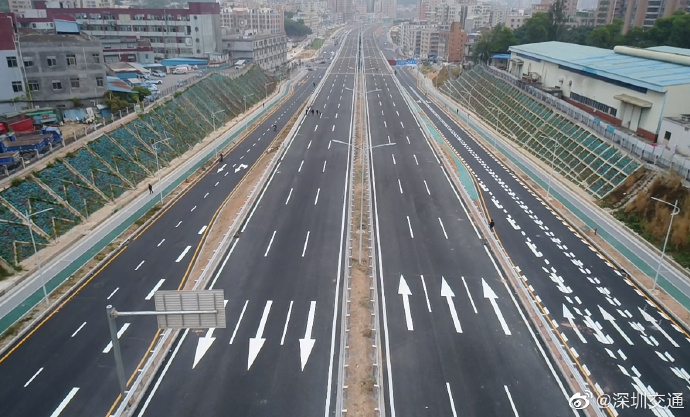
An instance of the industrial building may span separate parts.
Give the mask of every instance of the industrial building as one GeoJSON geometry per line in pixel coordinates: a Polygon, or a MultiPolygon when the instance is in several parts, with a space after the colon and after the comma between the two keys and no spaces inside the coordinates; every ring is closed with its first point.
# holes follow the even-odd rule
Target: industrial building
{"type": "Polygon", "coordinates": [[[287,64],[287,37],[283,34],[273,34],[249,36],[227,34],[223,36],[223,51],[229,55],[232,62],[239,60],[243,60],[257,64],[264,70],[274,71],[287,64]]]}
{"type": "Polygon", "coordinates": [[[552,94],[590,113],[612,125],[652,141],[660,134],[662,121],[666,118],[678,118],[690,112],[690,50],[663,46],[643,49],[619,46],[612,50],[558,42],[545,42],[510,47],[509,72],[523,81],[552,94]]]}

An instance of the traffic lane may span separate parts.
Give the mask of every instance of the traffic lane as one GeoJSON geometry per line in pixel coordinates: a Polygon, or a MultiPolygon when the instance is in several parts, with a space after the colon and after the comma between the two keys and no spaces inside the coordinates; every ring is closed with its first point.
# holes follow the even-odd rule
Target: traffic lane
{"type": "MultiPolygon", "coordinates": [[[[601,281],[599,277],[605,276],[600,272],[613,271],[608,265],[603,268],[598,268],[597,276],[589,276],[589,274],[582,274],[579,270],[574,274],[560,274],[567,279],[565,283],[568,287],[575,288],[581,287],[581,291],[575,291],[567,297],[545,297],[544,303],[551,311],[555,311],[554,316],[556,322],[569,324],[567,318],[557,316],[562,311],[564,305],[569,306],[571,312],[579,313],[578,307],[591,314],[597,322],[607,322],[602,326],[605,336],[612,338],[616,343],[607,343],[608,347],[604,349],[589,349],[581,344],[577,332],[567,332],[570,336],[570,344],[577,348],[578,355],[583,356],[579,360],[584,363],[588,373],[592,369],[597,369],[594,373],[598,384],[607,387],[607,393],[614,392],[623,392],[630,389],[631,381],[636,382],[631,371],[627,366],[634,362],[639,373],[638,377],[644,379],[643,383],[650,385],[660,392],[665,390],[664,383],[670,383],[668,390],[678,389],[684,382],[683,378],[679,376],[677,364],[672,365],[663,363],[673,358],[674,362],[678,361],[675,344],[663,334],[654,341],[647,341],[644,332],[639,334],[646,343],[639,340],[633,342],[636,346],[644,344],[645,348],[632,348],[629,342],[631,334],[639,335],[629,328],[619,331],[613,323],[605,318],[604,311],[600,311],[600,306],[606,310],[610,317],[617,317],[616,321],[627,321],[631,328],[638,330],[641,323],[645,323],[645,317],[639,309],[624,309],[628,306],[638,304],[641,300],[646,303],[638,294],[636,298],[629,289],[625,295],[623,291],[611,291],[610,287],[617,284],[620,288],[620,281],[625,279],[614,273],[615,277],[609,273],[607,278],[613,278],[611,286],[601,282],[602,286],[593,285],[598,283],[589,279],[601,281]],[[617,302],[631,295],[633,299],[631,303],[622,302],[623,309],[617,308],[617,302]],[[636,321],[628,321],[632,316],[626,316],[625,311],[643,316],[636,321]],[[659,347],[653,346],[660,341],[665,344],[668,350],[664,351],[664,346],[659,347]],[[666,354],[670,349],[673,354],[669,358],[666,354]],[[579,275],[583,278],[578,280],[572,278],[579,275]],[[590,301],[579,305],[582,299],[590,301]],[[573,305],[572,299],[576,300],[576,304],[573,305]],[[652,384],[648,384],[651,379],[652,384]]],[[[541,270],[539,263],[534,261],[535,257],[533,253],[519,257],[519,253],[524,253],[525,243],[524,238],[517,237],[516,241],[506,242],[513,259],[522,266],[524,263],[523,272],[526,277],[536,277],[548,271],[541,270]],[[531,265],[536,268],[531,270],[531,265]]],[[[568,249],[586,245],[569,230],[557,230],[562,223],[558,221],[549,224],[553,230],[546,233],[555,233],[559,240],[569,237],[571,243],[567,245],[568,249]]],[[[556,245],[540,245],[536,250],[541,253],[547,253],[551,255],[546,257],[552,259],[564,253],[555,250],[556,245]]],[[[543,294],[547,291],[554,292],[552,287],[542,291],[538,289],[548,285],[549,279],[537,280],[532,279],[529,283],[538,288],[535,294],[543,294]]],[[[592,331],[580,322],[580,317],[575,316],[578,320],[577,325],[583,329],[592,343],[598,347],[602,347],[591,336],[592,331]]],[[[571,268],[573,259],[566,258],[560,262],[553,262],[561,270],[571,268]]],[[[503,227],[499,223],[501,234],[516,234],[508,224],[503,227]]],[[[535,223],[531,220],[516,222],[521,227],[529,228],[535,223]]],[[[670,331],[665,334],[675,334],[671,330],[674,326],[670,323],[666,323],[670,331]]],[[[523,191],[522,195],[529,205],[529,198],[523,191]]],[[[591,249],[587,248],[583,253],[591,255],[591,249]]],[[[535,201],[535,209],[540,206],[539,201],[535,201]]],[[[517,184],[514,189],[519,190],[523,187],[517,184]]],[[[650,334],[657,330],[652,327],[650,334]]],[[[511,179],[506,176],[506,183],[511,179]]],[[[562,229],[568,229],[563,224],[562,229]]],[[[598,261],[605,264],[604,260],[598,261]]],[[[537,198],[532,196],[533,201],[537,198]]]]}
{"type": "MultiPolygon", "coordinates": [[[[443,244],[446,237],[446,230],[442,230],[438,228],[438,225],[427,225],[430,227],[421,227],[419,232],[424,234],[431,233],[435,235],[430,239],[422,239],[426,248],[429,248],[429,253],[416,253],[417,256],[411,258],[410,253],[417,252],[413,249],[409,250],[403,250],[399,251],[399,254],[391,256],[394,259],[403,259],[402,263],[413,258],[416,258],[409,266],[403,267],[405,271],[411,271],[422,276],[422,272],[426,274],[427,280],[436,278],[438,282],[437,289],[441,288],[440,282],[441,278],[437,275],[448,275],[449,278],[455,277],[459,283],[457,272],[461,271],[471,277],[474,275],[474,279],[468,278],[470,288],[474,285],[479,287],[477,298],[481,299],[482,277],[480,276],[484,275],[488,281],[489,276],[493,275],[496,283],[498,284],[498,277],[495,270],[491,273],[491,267],[488,258],[484,264],[483,273],[473,273],[473,271],[468,270],[467,265],[473,265],[476,260],[476,255],[472,259],[468,258],[462,265],[454,265],[454,260],[457,260],[457,256],[463,254],[468,253],[475,254],[477,250],[484,251],[479,239],[475,239],[475,248],[465,247],[457,252],[458,255],[451,255],[444,259],[439,259],[439,254],[449,253],[447,244],[443,244]],[[451,265],[445,272],[437,273],[435,278],[433,270],[439,266],[439,265],[451,265]],[[419,266],[420,261],[426,260],[428,259],[434,259],[434,261],[431,265],[423,266],[419,266]],[[440,247],[431,248],[430,246],[434,243],[443,243],[440,247]],[[481,277],[478,281],[475,279],[481,277]],[[418,271],[414,271],[416,267],[418,271]]],[[[397,194],[395,190],[391,190],[392,195],[384,199],[387,203],[390,202],[392,206],[400,208],[401,207],[415,205],[415,209],[409,211],[417,213],[421,213],[420,220],[441,218],[429,213],[435,210],[418,206],[420,205],[419,201],[410,201],[406,204],[399,201],[395,202],[395,198],[404,198],[404,193],[397,194]]],[[[426,168],[423,166],[421,167],[417,167],[417,162],[412,163],[409,153],[405,158],[404,151],[408,149],[405,146],[401,151],[400,163],[395,164],[400,172],[405,172],[412,175],[416,168],[426,173],[435,171],[433,167],[426,168]]],[[[410,227],[410,222],[405,226],[404,221],[399,221],[392,227],[391,234],[397,233],[398,234],[395,239],[389,239],[393,242],[400,242],[409,241],[414,238],[411,229],[409,235],[404,232],[406,226],[410,227]]],[[[435,195],[442,199],[453,194],[447,192],[448,182],[443,176],[437,175],[433,177],[439,179],[442,181],[439,185],[445,185],[445,191],[433,192],[430,195],[430,200],[435,200],[435,195]]],[[[394,278],[388,287],[390,293],[391,291],[395,291],[395,287],[399,285],[397,274],[389,273],[394,278]]],[[[384,178],[379,177],[376,181],[383,184],[396,182],[393,178],[386,179],[384,175],[384,178]]],[[[417,189],[408,194],[417,195],[426,195],[427,194],[421,187],[417,187],[417,189]]],[[[546,370],[547,367],[544,358],[539,358],[537,354],[533,361],[541,361],[542,368],[546,370]]],[[[458,199],[454,201],[448,201],[444,204],[448,207],[455,207],[457,210],[458,199]]],[[[457,223],[451,222],[446,229],[449,230],[451,235],[454,228],[456,227],[457,223]]],[[[459,231],[458,236],[468,236],[468,231],[471,236],[472,231],[469,230],[459,231]]],[[[403,317],[406,312],[402,311],[393,312],[392,316],[399,317],[403,317]]],[[[423,308],[427,309],[423,301],[420,301],[418,307],[419,311],[423,308]]],[[[565,402],[565,398],[561,392],[559,397],[563,400],[555,400],[560,402],[562,406],[565,402]]],[[[436,182],[430,181],[432,184],[431,190],[436,189],[436,182]]],[[[386,158],[380,162],[390,164],[391,162],[386,158]]],[[[516,314],[513,321],[519,323],[519,319],[516,314]]],[[[551,381],[555,387],[555,377],[551,376],[551,381]]],[[[374,121],[374,125],[381,127],[381,123],[374,121]]],[[[432,327],[427,325],[423,325],[422,328],[427,329],[432,327]]],[[[382,136],[379,131],[379,135],[373,133],[372,137],[382,136]]],[[[421,349],[428,351],[428,346],[425,346],[421,349]]],[[[432,293],[440,295],[440,290],[432,293]]],[[[385,190],[389,190],[394,187],[383,188],[385,190]]],[[[448,333],[448,329],[446,329],[441,333],[448,333]]],[[[374,160],[376,164],[377,156],[374,156],[374,160]]],[[[465,224],[465,228],[469,229],[469,225],[465,224]]],[[[558,394],[558,388],[553,391],[558,394]]],[[[431,152],[428,147],[426,153],[431,152]]],[[[381,193],[383,196],[386,191],[382,191],[381,193]]],[[[562,409],[567,413],[567,408],[562,409]]],[[[414,199],[414,197],[408,197],[408,199],[414,199]]],[[[419,233],[415,236],[419,239],[419,233]]],[[[508,308],[511,306],[509,305],[503,306],[508,308]]],[[[406,332],[406,324],[403,328],[406,332]]],[[[382,259],[386,259],[385,254],[382,259]]],[[[433,207],[438,204],[432,204],[433,207]]],[[[383,252],[387,252],[385,248],[383,252]]],[[[527,340],[527,344],[531,341],[527,340]]],[[[433,288],[435,286],[429,285],[433,288]]],[[[385,171],[387,174],[389,171],[385,171]]],[[[416,181],[420,183],[422,181],[416,181]]],[[[443,210],[437,210],[440,212],[443,210]]],[[[421,293],[421,287],[419,292],[421,293]]],[[[399,209],[395,211],[400,211],[399,209]]],[[[548,377],[548,372],[546,374],[548,377]]]]}
{"type": "MultiPolygon", "coordinates": [[[[540,222],[538,231],[535,221],[542,222],[541,218],[555,217],[553,213],[521,221],[518,210],[513,222],[533,236],[535,243],[549,238],[548,234],[552,233],[553,244],[537,244],[536,252],[541,253],[544,260],[559,267],[540,265],[533,252],[527,253],[524,237],[517,236],[512,243],[513,259],[523,260],[519,265],[525,264],[523,271],[527,277],[546,275],[544,280],[534,280],[530,284],[539,288],[535,293],[541,294],[554,288],[542,289],[549,284],[548,272],[555,272],[573,292],[566,297],[550,297],[543,303],[552,311],[562,312],[564,304],[576,313],[583,308],[598,322],[603,323],[603,330],[615,343],[616,347],[624,347],[618,352],[614,349],[602,350],[590,358],[596,366],[590,362],[586,364],[590,369],[599,366],[605,367],[609,359],[624,367],[628,357],[637,358],[637,371],[663,388],[664,381],[673,381],[674,389],[684,383],[683,377],[679,377],[677,363],[672,366],[667,362],[687,363],[686,351],[676,353],[678,342],[673,338],[684,337],[671,330],[680,331],[665,316],[659,315],[656,319],[663,318],[667,329],[662,332],[654,324],[650,324],[643,312],[647,302],[624,277],[618,275],[604,259],[600,259],[590,246],[582,241],[565,225],[558,220],[549,223],[551,230],[546,232],[540,222]],[[613,321],[628,322],[626,328],[619,330],[613,321]],[[656,340],[649,340],[645,333],[656,334],[656,340]],[[640,330],[643,322],[650,331],[640,330]],[[567,244],[564,248],[556,249],[558,245],[567,244]],[[598,265],[583,262],[582,258],[598,265]],[[642,340],[634,340],[635,336],[640,336],[642,340]],[[591,274],[586,272],[590,269],[596,271],[591,274]],[[617,286],[626,290],[612,289],[617,286]],[[676,336],[666,337],[667,333],[676,336]],[[636,347],[632,348],[629,339],[636,347]],[[550,271],[543,271],[544,266],[550,271]],[[516,259],[517,254],[523,255],[516,259]]],[[[513,189],[520,193],[528,205],[534,200],[535,214],[539,211],[545,211],[534,196],[517,183],[513,189]]],[[[629,371],[618,368],[613,375],[617,375],[620,383],[627,387],[630,381],[629,371]]],[[[517,235],[513,228],[506,224],[501,230],[508,234],[517,235]]],[[[578,344],[579,336],[573,331],[570,337],[574,346],[578,344]]],[[[612,374],[604,370],[600,373],[607,382],[612,374]]],[[[567,322],[566,318],[554,313],[555,321],[567,322]]],[[[513,176],[506,176],[505,182],[509,183],[513,176]]]]}
{"type": "MultiPolygon", "coordinates": [[[[282,257],[285,253],[290,252],[294,251],[295,246],[296,246],[293,238],[288,238],[284,245],[277,239],[274,244],[276,248],[276,252],[282,257]],[[292,251],[289,249],[287,248],[292,248],[292,251]]],[[[274,293],[274,292],[285,295],[290,293],[292,280],[286,279],[284,282],[288,283],[288,286],[284,288],[275,288],[275,285],[271,285],[270,293],[274,293]]],[[[259,208],[254,216],[255,220],[259,218],[261,211],[263,207],[272,208],[278,207],[277,201],[272,202],[268,201],[265,203],[262,202],[259,206],[259,208]]],[[[283,262],[279,262],[277,263],[280,270],[275,272],[278,273],[284,272],[287,270],[289,271],[295,268],[290,268],[287,260],[283,262]]],[[[247,238],[244,236],[255,235],[251,229],[253,223],[250,221],[249,225],[242,235],[243,237],[239,240],[245,241],[247,238]]],[[[301,214],[305,213],[306,210],[302,207],[300,207],[296,204],[292,203],[293,208],[292,211],[295,211],[297,216],[301,214]]],[[[283,167],[279,169],[281,177],[285,173],[290,171],[284,166],[290,165],[287,157],[283,162],[283,167]]],[[[305,167],[305,171],[303,177],[307,179],[312,178],[319,178],[318,174],[308,173],[308,167],[305,167]]],[[[265,285],[267,281],[254,279],[246,283],[249,285],[255,284],[256,285],[265,285]]],[[[274,186],[281,191],[285,189],[285,187],[279,186],[276,177],[272,180],[274,181],[269,187],[270,190],[274,186]]],[[[262,267],[270,267],[269,263],[260,261],[260,264],[255,267],[252,267],[251,270],[254,271],[262,267]]],[[[250,321],[249,317],[253,317],[254,319],[258,318],[261,314],[256,314],[260,312],[257,310],[252,313],[250,313],[245,317],[248,317],[245,321],[250,321]]],[[[247,255],[259,253],[262,252],[255,247],[246,252],[247,255]]],[[[267,290],[252,289],[254,290],[247,290],[247,292],[253,294],[265,292],[267,290]]],[[[324,268],[318,266],[319,262],[315,262],[311,261],[308,265],[313,268],[315,264],[317,270],[322,269],[324,268]]],[[[309,276],[312,275],[308,272],[301,273],[298,268],[296,272],[298,276],[309,276]]],[[[320,224],[328,223],[313,218],[311,222],[315,221],[320,224]]],[[[244,242],[240,242],[235,252],[241,251],[242,243],[244,242]]],[[[299,147],[299,145],[293,144],[290,150],[293,151],[299,147]]],[[[300,159],[298,154],[298,158],[290,158],[295,159],[293,164],[291,164],[293,169],[296,167],[296,159],[300,159]]],[[[344,172],[348,164],[343,163],[341,168],[343,172],[344,172]]],[[[263,228],[264,222],[260,220],[257,220],[261,225],[258,227],[263,228]]],[[[275,214],[271,213],[268,217],[272,219],[275,218],[275,214]]],[[[228,275],[236,277],[242,275],[232,273],[228,275]]],[[[278,331],[282,325],[282,320],[278,322],[278,331]]],[[[325,210],[329,213],[333,212],[337,213],[337,210],[325,210]]],[[[272,327],[270,317],[267,326],[272,327]]],[[[347,150],[343,150],[340,152],[346,155],[347,150]]],[[[264,239],[258,239],[257,242],[264,240],[264,244],[266,236],[264,236],[264,239]]],[[[321,248],[325,246],[320,244],[315,247],[321,248]]],[[[231,292],[236,295],[239,291],[235,290],[231,292]]],[[[263,310],[259,304],[259,309],[263,314],[263,310]]],[[[240,258],[246,259],[244,256],[240,255],[239,254],[240,258]]],[[[304,142],[302,140],[302,146],[303,148],[306,137],[304,142]]],[[[267,250],[264,254],[270,255],[267,250]]],[[[234,264],[230,264],[229,266],[231,269],[234,264]]],[[[223,285],[220,280],[218,285],[223,285]]],[[[322,142],[321,147],[326,146],[322,142]]],[[[323,282],[326,283],[330,281],[324,280],[323,282]]],[[[283,195],[280,195],[279,198],[282,199],[283,195]]],[[[232,391],[234,392],[239,391],[234,389],[232,391]]],[[[264,198],[268,197],[268,192],[264,198]]],[[[270,355],[277,357],[280,355],[270,355]]],[[[287,177],[291,174],[287,174],[285,176],[287,177]]],[[[276,265],[276,263],[272,263],[271,265],[276,265]]],[[[296,396],[292,396],[292,398],[297,398],[296,396]]],[[[211,362],[206,363],[215,363],[215,361],[211,362]]],[[[286,217],[294,217],[289,215],[286,217]]],[[[272,368],[272,372],[276,371],[272,368]]],[[[252,389],[252,393],[256,390],[252,389]]],[[[194,409],[198,412],[198,408],[194,409]]],[[[239,409],[244,409],[243,406],[239,409]]],[[[317,327],[318,329],[318,323],[316,323],[317,327]]],[[[342,184],[344,186],[344,180],[342,184]]],[[[312,215],[307,217],[313,217],[312,215]]],[[[293,257],[296,254],[292,254],[293,257]]],[[[281,192],[277,194],[282,194],[281,192]]],[[[189,352],[191,355],[191,350],[189,352]]],[[[319,403],[311,402],[317,404],[319,403]]],[[[232,409],[237,409],[236,407],[232,409]]],[[[273,238],[270,239],[273,241],[273,238]]],[[[256,384],[251,385],[255,386],[256,384]]],[[[300,166],[302,165],[300,162],[300,166]]],[[[295,227],[293,226],[291,229],[295,227]]],[[[238,389],[241,387],[237,387],[238,389]]],[[[323,259],[324,257],[320,258],[323,259]]],[[[287,154],[290,155],[290,153],[287,154]]],[[[268,219],[265,220],[268,221],[268,219]]],[[[273,252],[270,253],[273,254],[273,252]]],[[[332,291],[326,291],[331,292],[332,291]]]]}
{"type": "MultiPolygon", "coordinates": [[[[82,293],[77,294],[75,302],[88,302],[92,300],[104,300],[103,303],[110,302],[115,302],[116,298],[122,300],[121,307],[129,300],[134,300],[143,299],[148,292],[152,289],[153,285],[145,280],[146,274],[146,270],[151,267],[160,272],[163,267],[170,266],[177,267],[172,269],[182,269],[176,273],[169,273],[161,274],[167,276],[181,276],[186,264],[176,264],[173,259],[159,259],[156,264],[156,259],[149,260],[149,264],[144,266],[138,258],[139,254],[146,251],[147,246],[151,247],[153,242],[147,242],[145,238],[137,241],[133,241],[123,253],[114,261],[113,268],[104,270],[98,279],[84,289],[82,293]],[[137,272],[141,272],[140,276],[130,281],[128,285],[118,286],[118,280],[121,281],[122,270],[132,270],[132,275],[136,275],[137,272]],[[92,288],[97,295],[88,294],[92,288]],[[110,271],[119,270],[108,277],[110,271]],[[105,301],[106,297],[110,297],[112,300],[105,301]],[[133,271],[137,268],[139,271],[133,271]]],[[[83,314],[76,314],[74,319],[65,314],[60,315],[59,318],[68,317],[67,324],[60,320],[52,320],[46,323],[46,325],[51,324],[50,328],[46,327],[46,333],[39,331],[34,333],[34,338],[43,334],[48,336],[43,339],[48,339],[45,343],[40,341],[32,346],[38,347],[38,351],[43,350],[45,346],[53,346],[56,344],[55,335],[64,333],[57,329],[73,328],[76,330],[82,323],[81,318],[93,316],[87,312],[97,310],[96,306],[89,304],[89,306],[80,306],[83,314]]],[[[150,234],[152,235],[164,230],[168,231],[173,230],[173,218],[175,209],[183,211],[188,211],[184,198],[172,207],[168,216],[161,217],[149,230],[150,234]]],[[[188,239],[193,238],[189,243],[196,245],[198,239],[196,231],[196,226],[194,226],[195,233],[182,233],[177,236],[183,236],[188,239]]],[[[58,353],[63,349],[52,352],[53,358],[61,356],[70,357],[74,349],[71,343],[69,349],[63,354],[58,353]]],[[[106,337],[92,343],[87,342],[83,345],[88,346],[95,344],[105,344],[108,337],[107,330],[105,334],[106,337]]],[[[85,334],[90,334],[87,326],[85,331],[80,329],[80,336],[79,340],[83,342],[85,338],[90,338],[85,334]]],[[[74,374],[74,369],[79,369],[83,366],[68,366],[66,376],[70,376],[74,374]]],[[[202,217],[207,216],[199,216],[201,210],[198,210],[196,216],[192,216],[192,220],[197,220],[202,217]]],[[[33,358],[40,356],[40,352],[35,352],[28,354],[33,358]]],[[[27,363],[23,360],[19,360],[19,350],[15,352],[13,356],[17,358],[20,362],[27,363]]],[[[42,379],[37,377],[32,383],[34,387],[42,379]]],[[[76,365],[83,363],[85,356],[81,354],[79,357],[80,363],[76,365]]],[[[168,279],[168,283],[171,283],[176,288],[178,284],[168,279]]],[[[165,246],[163,249],[164,257],[168,251],[165,246]]],[[[180,247],[180,242],[168,246],[176,246],[180,247]]],[[[64,306],[61,311],[65,312],[69,310],[64,306]]],[[[22,347],[33,345],[29,343],[25,343],[22,347]]],[[[99,308],[106,304],[98,305],[99,308]]],[[[166,255],[171,257],[172,253],[166,255]]],[[[179,227],[179,223],[174,224],[179,227]]],[[[4,383],[3,386],[9,386],[4,383]]]]}

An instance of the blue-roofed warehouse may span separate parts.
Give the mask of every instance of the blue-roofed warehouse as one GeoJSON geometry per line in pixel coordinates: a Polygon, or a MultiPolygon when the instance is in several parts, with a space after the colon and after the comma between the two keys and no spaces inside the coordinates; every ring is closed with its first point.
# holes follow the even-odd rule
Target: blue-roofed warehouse
{"type": "Polygon", "coordinates": [[[655,140],[658,134],[662,140],[668,135],[662,128],[664,118],[679,117],[690,112],[690,50],[663,46],[644,49],[619,46],[612,50],[559,42],[544,42],[510,47],[511,58],[508,64],[508,71],[523,80],[547,91],[560,94],[564,100],[595,115],[608,123],[628,129],[647,139],[655,140]]]}

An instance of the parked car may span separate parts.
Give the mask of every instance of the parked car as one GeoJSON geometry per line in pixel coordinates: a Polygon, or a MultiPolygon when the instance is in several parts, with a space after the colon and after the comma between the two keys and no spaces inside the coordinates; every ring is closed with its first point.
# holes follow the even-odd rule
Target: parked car
{"type": "Polygon", "coordinates": [[[162,78],[166,77],[166,73],[162,71],[153,71],[152,74],[153,76],[162,78]]]}
{"type": "Polygon", "coordinates": [[[142,86],[146,88],[150,91],[153,92],[157,92],[158,90],[158,88],[153,84],[142,84],[142,86]]]}
{"type": "Polygon", "coordinates": [[[147,84],[162,84],[162,80],[158,79],[152,79],[147,81],[147,84]]]}

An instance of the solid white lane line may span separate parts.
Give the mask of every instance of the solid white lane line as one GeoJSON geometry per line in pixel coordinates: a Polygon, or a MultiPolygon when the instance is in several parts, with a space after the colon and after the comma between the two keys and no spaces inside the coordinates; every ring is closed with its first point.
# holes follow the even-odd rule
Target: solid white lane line
{"type": "Polygon", "coordinates": [[[264,257],[268,257],[267,256],[269,252],[273,241],[277,231],[274,231],[268,245],[264,255],[264,257]]]}
{"type": "Polygon", "coordinates": [[[87,324],[87,322],[83,322],[75,331],[71,336],[72,338],[76,336],[81,329],[87,324]]]}
{"type": "Polygon", "coordinates": [[[472,307],[476,315],[478,313],[477,309],[473,300],[473,298],[469,290],[465,279],[463,275],[462,278],[461,276],[465,288],[469,298],[471,302],[472,307]]]}
{"type": "Polygon", "coordinates": [[[289,194],[286,200],[285,205],[287,205],[290,199],[293,189],[292,187],[289,192],[289,194]]]}
{"type": "Polygon", "coordinates": [[[135,269],[136,272],[141,266],[142,266],[145,261],[146,260],[142,260],[137,266],[135,269]]]}
{"type": "Polygon", "coordinates": [[[184,250],[179,256],[176,260],[175,262],[178,263],[182,260],[189,250],[190,250],[191,246],[187,246],[184,250]]]}
{"type": "Polygon", "coordinates": [[[414,238],[414,235],[412,230],[409,216],[406,216],[407,218],[408,225],[411,237],[412,238],[414,238]]]}
{"type": "Polygon", "coordinates": [[[396,161],[394,155],[395,154],[391,154],[394,166],[395,164],[396,166],[396,161]]]}
{"type": "Polygon", "coordinates": [[[430,195],[430,191],[427,183],[426,180],[423,180],[423,181],[425,185],[426,190],[428,194],[429,195],[430,195]]]}
{"type": "Polygon", "coordinates": [[[42,367],[24,384],[24,388],[26,388],[38,375],[42,372],[44,368],[42,367]]]}
{"type": "Polygon", "coordinates": [[[326,168],[327,161],[324,161],[322,172],[323,173],[325,172],[325,168],[326,168]]]}
{"type": "MultiPolygon", "coordinates": [[[[130,325],[130,323],[124,323],[123,325],[117,333],[117,339],[119,340],[124,333],[128,328],[130,325]]],[[[102,352],[103,353],[109,353],[112,348],[112,341],[110,341],[107,346],[106,346],[102,352]]]]}
{"type": "Polygon", "coordinates": [[[419,165],[418,160],[416,156],[416,155],[413,154],[414,159],[416,163],[416,165],[419,165]]]}
{"type": "Polygon", "coordinates": [[[510,403],[513,411],[516,417],[519,417],[519,415],[517,411],[510,392],[506,384],[504,387],[505,390],[510,403]]]}
{"type": "Polygon", "coordinates": [[[398,179],[399,189],[401,194],[403,194],[403,192],[401,184],[400,179],[398,179]]]}
{"type": "Polygon", "coordinates": [[[314,205],[316,205],[318,201],[320,190],[320,188],[318,188],[317,191],[314,203],[314,205]]]}
{"type": "Polygon", "coordinates": [[[448,393],[453,417],[457,417],[457,415],[453,398],[451,390],[449,383],[446,383],[448,393]]]}
{"type": "Polygon", "coordinates": [[[110,300],[113,295],[119,290],[119,287],[118,287],[105,299],[110,300]]]}
{"type": "Polygon", "coordinates": [[[180,227],[179,226],[182,222],[183,221],[179,221],[177,225],[174,227],[176,228],[180,227]]]}
{"type": "Polygon", "coordinates": [[[151,300],[153,297],[155,293],[162,285],[165,281],[165,279],[160,279],[159,281],[154,287],[148,294],[145,298],[145,300],[151,300]]]}
{"type": "Polygon", "coordinates": [[[426,300],[426,302],[428,309],[429,312],[432,312],[432,310],[425,282],[423,275],[420,275],[426,300]]]}
{"type": "Polygon", "coordinates": [[[308,230],[306,237],[303,249],[302,256],[303,258],[305,255],[308,243],[310,233],[308,230]]]}
{"type": "Polygon", "coordinates": [[[444,226],[441,219],[440,220],[440,216],[438,219],[444,235],[446,239],[448,239],[448,235],[447,234],[444,226]]]}
{"type": "Polygon", "coordinates": [[[281,339],[280,346],[284,345],[284,342],[286,334],[288,328],[288,324],[290,319],[292,307],[293,305],[293,301],[290,301],[289,307],[285,324],[281,339]]]}
{"type": "Polygon", "coordinates": [[[160,247],[165,240],[166,239],[162,239],[157,246],[158,247],[160,247]]]}
{"type": "MultiPolygon", "coordinates": [[[[197,206],[194,206],[191,210],[192,213],[194,210],[195,210],[197,206]]],[[[217,182],[216,185],[218,184],[217,182]]]]}
{"type": "Polygon", "coordinates": [[[59,405],[53,412],[50,417],[58,417],[67,406],[69,403],[79,390],[79,388],[77,387],[73,387],[68,394],[62,401],[59,405]]]}
{"type": "Polygon", "coordinates": [[[204,234],[202,233],[206,230],[207,226],[205,225],[199,230],[198,235],[204,234]]]}
{"type": "Polygon", "coordinates": [[[301,161],[300,165],[298,169],[298,172],[301,172],[302,166],[304,162],[304,160],[302,160],[302,163],[301,161]]]}
{"type": "Polygon", "coordinates": [[[246,300],[238,320],[230,340],[228,344],[233,344],[233,342],[237,333],[239,327],[245,312],[248,304],[248,300],[246,300]]]}

